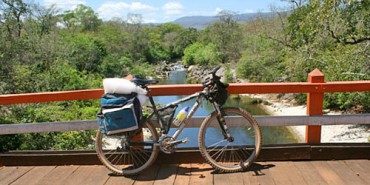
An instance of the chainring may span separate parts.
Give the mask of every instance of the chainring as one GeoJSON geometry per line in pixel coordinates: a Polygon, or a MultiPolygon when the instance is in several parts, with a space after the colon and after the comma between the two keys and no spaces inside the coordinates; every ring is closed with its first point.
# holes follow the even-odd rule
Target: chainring
{"type": "Polygon", "coordinates": [[[161,151],[167,154],[171,154],[175,152],[176,146],[177,145],[174,145],[170,144],[170,143],[175,140],[173,138],[169,136],[164,136],[166,137],[161,138],[159,143],[161,151]]]}

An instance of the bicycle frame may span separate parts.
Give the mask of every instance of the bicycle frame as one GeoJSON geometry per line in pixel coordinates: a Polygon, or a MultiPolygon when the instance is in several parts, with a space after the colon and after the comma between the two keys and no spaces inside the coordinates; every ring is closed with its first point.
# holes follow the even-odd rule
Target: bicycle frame
{"type": "MultiPolygon", "coordinates": [[[[197,92],[181,99],[170,103],[163,107],[159,109],[158,110],[156,106],[153,97],[150,92],[148,87],[146,85],[145,88],[147,90],[148,94],[147,94],[149,99],[152,106],[153,111],[148,118],[149,119],[150,119],[155,115],[162,131],[161,136],[167,136],[170,127],[172,123],[173,122],[169,123],[167,131],[165,128],[165,125],[163,125],[164,122],[162,117],[159,113],[159,111],[172,107],[177,106],[182,103],[189,101],[195,98],[197,98],[197,100],[192,107],[187,116],[179,126],[175,132],[172,137],[174,141],[175,140],[176,140],[183,130],[188,123],[188,122],[202,103],[204,98],[206,98],[208,93],[208,89],[206,87],[203,91],[197,92]]],[[[230,141],[234,140],[228,131],[228,128],[223,117],[223,113],[217,103],[213,102],[212,104],[214,108],[214,110],[218,113],[218,117],[217,118],[224,137],[230,141]]]]}
{"type": "MultiPolygon", "coordinates": [[[[196,111],[202,103],[205,96],[206,91],[204,90],[200,92],[195,93],[176,101],[170,103],[163,107],[159,109],[158,110],[156,106],[153,98],[148,88],[146,86],[146,88],[148,92],[148,97],[152,107],[153,111],[148,118],[149,119],[150,119],[155,115],[162,131],[161,135],[167,135],[169,130],[170,129],[166,130],[165,127],[163,119],[159,113],[159,111],[164,110],[168,108],[177,106],[180,104],[191,100],[197,98],[196,102],[194,104],[190,110],[187,116],[184,120],[179,126],[175,132],[172,137],[175,141],[176,140],[190,120],[196,111]]],[[[170,124],[168,125],[169,127],[172,123],[172,122],[167,124],[170,124]]]]}

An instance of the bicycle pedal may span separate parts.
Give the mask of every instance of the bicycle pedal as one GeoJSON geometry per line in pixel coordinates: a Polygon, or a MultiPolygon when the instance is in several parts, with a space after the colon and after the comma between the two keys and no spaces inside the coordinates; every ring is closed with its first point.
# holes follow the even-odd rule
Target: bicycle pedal
{"type": "Polygon", "coordinates": [[[181,139],[182,143],[185,143],[189,141],[188,138],[186,138],[182,140],[181,139]]]}
{"type": "Polygon", "coordinates": [[[188,142],[188,138],[184,138],[186,139],[178,140],[170,142],[171,145],[176,145],[181,143],[185,143],[188,142]]]}

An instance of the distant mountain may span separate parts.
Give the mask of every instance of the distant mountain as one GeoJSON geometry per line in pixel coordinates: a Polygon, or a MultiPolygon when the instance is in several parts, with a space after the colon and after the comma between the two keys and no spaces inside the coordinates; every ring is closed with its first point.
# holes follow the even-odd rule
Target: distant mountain
{"type": "MultiPolygon", "coordinates": [[[[218,16],[185,16],[187,17],[182,17],[172,22],[172,23],[179,24],[186,28],[192,27],[198,29],[203,29],[207,27],[209,25],[219,20],[218,16]]],[[[234,18],[237,22],[242,23],[244,23],[250,20],[258,15],[270,15],[273,13],[246,13],[244,14],[238,14],[234,16],[234,18]]]]}

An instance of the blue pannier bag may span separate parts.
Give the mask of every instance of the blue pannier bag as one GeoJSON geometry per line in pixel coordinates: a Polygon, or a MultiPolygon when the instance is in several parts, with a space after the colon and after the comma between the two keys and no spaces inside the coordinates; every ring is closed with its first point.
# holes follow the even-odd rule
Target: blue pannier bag
{"type": "Polygon", "coordinates": [[[136,97],[137,95],[136,93],[126,94],[117,94],[105,93],[101,98],[101,106],[103,109],[118,108],[123,106],[127,104],[128,102],[129,101],[136,97]]]}
{"type": "Polygon", "coordinates": [[[98,114],[98,123],[100,131],[104,134],[110,135],[113,134],[137,130],[140,126],[142,115],[140,102],[136,96],[136,92],[128,95],[114,94],[104,94],[101,99],[101,105],[102,109],[98,114]]]}

